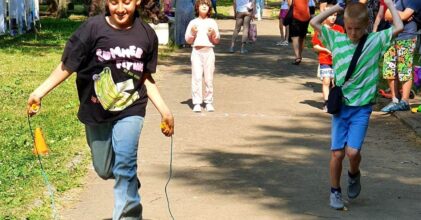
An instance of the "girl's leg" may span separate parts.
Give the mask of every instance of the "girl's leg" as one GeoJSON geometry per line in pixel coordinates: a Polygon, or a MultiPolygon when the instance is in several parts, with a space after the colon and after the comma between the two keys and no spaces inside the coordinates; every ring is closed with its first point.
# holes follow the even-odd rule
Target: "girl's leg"
{"type": "Polygon", "coordinates": [[[204,58],[204,73],[205,87],[206,87],[205,91],[204,102],[208,104],[212,104],[213,102],[213,78],[215,67],[215,56],[214,52],[212,48],[211,47],[204,58]]]}
{"type": "Polygon", "coordinates": [[[324,77],[322,81],[322,92],[324,101],[328,100],[329,93],[330,89],[331,78],[329,77],[324,77]]]}
{"type": "Polygon", "coordinates": [[[285,32],[284,38],[286,42],[288,42],[289,36],[289,27],[287,26],[281,25],[283,26],[284,34],[285,32]]]}
{"type": "Polygon", "coordinates": [[[203,70],[202,53],[193,48],[192,51],[191,57],[192,69],[192,99],[193,105],[198,105],[202,104],[203,100],[202,93],[202,79],[204,68],[203,70]]]}
{"type": "Polygon", "coordinates": [[[113,170],[113,173],[115,177],[114,194],[114,200],[115,202],[113,214],[113,219],[141,219],[142,211],[142,207],[140,203],[140,196],[138,192],[139,184],[137,180],[137,156],[139,137],[143,126],[144,118],[139,116],[130,116],[114,122],[112,133],[112,142],[115,155],[115,162],[113,170]]]}
{"type": "Polygon", "coordinates": [[[283,19],[281,18],[279,18],[279,27],[281,38],[281,42],[285,41],[285,35],[283,23],[283,19]]]}

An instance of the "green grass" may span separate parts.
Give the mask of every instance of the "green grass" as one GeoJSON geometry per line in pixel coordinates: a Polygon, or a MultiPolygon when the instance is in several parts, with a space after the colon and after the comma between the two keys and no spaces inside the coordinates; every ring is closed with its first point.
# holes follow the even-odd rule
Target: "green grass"
{"type": "MultiPolygon", "coordinates": [[[[80,25],[80,21],[47,19],[42,19],[42,29],[38,35],[32,34],[26,34],[14,38],[7,36],[0,37],[0,79],[1,83],[0,90],[1,104],[0,108],[2,117],[0,129],[0,219],[50,219],[51,215],[50,202],[48,192],[40,171],[40,167],[35,157],[32,153],[33,143],[29,129],[25,111],[27,98],[30,92],[38,86],[51,72],[59,62],[64,44],[72,32],[80,25]]],[[[85,143],[82,124],[75,117],[78,107],[78,100],[74,82],[76,76],[72,76],[43,100],[43,105],[39,114],[31,119],[32,127],[41,127],[50,150],[50,155],[42,158],[42,162],[56,193],[55,199],[59,206],[63,201],[61,198],[67,190],[81,185],[81,178],[86,172],[86,165],[89,160],[88,148],[85,143]]]]}

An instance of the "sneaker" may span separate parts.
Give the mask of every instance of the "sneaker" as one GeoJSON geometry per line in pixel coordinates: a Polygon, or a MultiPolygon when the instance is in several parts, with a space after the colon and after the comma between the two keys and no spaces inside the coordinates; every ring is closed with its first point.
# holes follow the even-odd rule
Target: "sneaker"
{"type": "Polygon", "coordinates": [[[401,99],[398,103],[392,102],[388,104],[388,105],[381,109],[382,112],[387,112],[404,111],[408,111],[410,110],[410,106],[409,105],[406,101],[402,100],[401,99]]]}
{"type": "Polygon", "coordinates": [[[361,188],[360,178],[361,176],[360,171],[357,176],[355,178],[351,178],[348,174],[348,190],[347,195],[348,193],[348,198],[353,199],[355,199],[360,194],[361,188]]]}
{"type": "Polygon", "coordinates": [[[285,41],[283,41],[281,45],[282,46],[288,46],[289,44],[287,40],[285,41]]]}
{"type": "Polygon", "coordinates": [[[215,108],[214,107],[211,103],[207,103],[209,104],[206,104],[206,109],[205,107],[206,111],[211,112],[215,111],[215,108]]]}
{"type": "Polygon", "coordinates": [[[342,199],[342,194],[339,192],[337,191],[333,193],[331,191],[330,196],[330,206],[335,209],[339,210],[344,208],[344,203],[342,199]]]}
{"type": "Polygon", "coordinates": [[[280,42],[276,42],[276,46],[282,46],[284,43],[284,41],[278,41],[280,42]]]}
{"type": "Polygon", "coordinates": [[[328,112],[327,105],[325,104],[322,109],[323,111],[323,112],[327,113],[328,112]]]}
{"type": "Polygon", "coordinates": [[[243,54],[248,53],[248,50],[245,48],[241,48],[240,53],[243,54]]]}
{"type": "Polygon", "coordinates": [[[230,47],[229,49],[229,53],[234,53],[234,47],[230,47]]]}
{"type": "Polygon", "coordinates": [[[195,104],[197,105],[194,105],[193,110],[193,112],[201,112],[201,106],[199,104],[195,104]]]}

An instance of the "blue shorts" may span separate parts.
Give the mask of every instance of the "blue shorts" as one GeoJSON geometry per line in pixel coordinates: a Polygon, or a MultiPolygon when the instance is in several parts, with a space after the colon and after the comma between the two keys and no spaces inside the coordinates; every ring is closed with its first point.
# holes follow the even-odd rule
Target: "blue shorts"
{"type": "Polygon", "coordinates": [[[347,146],[355,149],[360,150],[364,141],[369,122],[369,119],[372,112],[372,105],[358,106],[350,106],[342,105],[340,113],[332,116],[331,143],[332,141],[331,150],[342,150],[347,146]]]}
{"type": "Polygon", "coordinates": [[[332,78],[333,80],[334,76],[334,71],[331,65],[321,64],[320,65],[320,79],[323,80],[325,78],[332,78]]]}

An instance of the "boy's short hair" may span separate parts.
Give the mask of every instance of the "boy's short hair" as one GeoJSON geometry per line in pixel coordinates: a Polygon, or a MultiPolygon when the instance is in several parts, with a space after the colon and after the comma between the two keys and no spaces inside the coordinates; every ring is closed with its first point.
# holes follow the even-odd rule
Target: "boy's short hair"
{"type": "Polygon", "coordinates": [[[368,25],[369,23],[369,17],[367,8],[365,4],[358,2],[352,2],[348,4],[347,5],[344,12],[344,19],[347,20],[353,20],[364,25],[368,25]]]}
{"type": "Polygon", "coordinates": [[[209,11],[208,9],[207,17],[210,17],[211,15],[212,8],[212,4],[210,0],[196,0],[195,5],[195,12],[196,16],[199,16],[199,8],[201,4],[205,4],[209,6],[209,11]]]}

